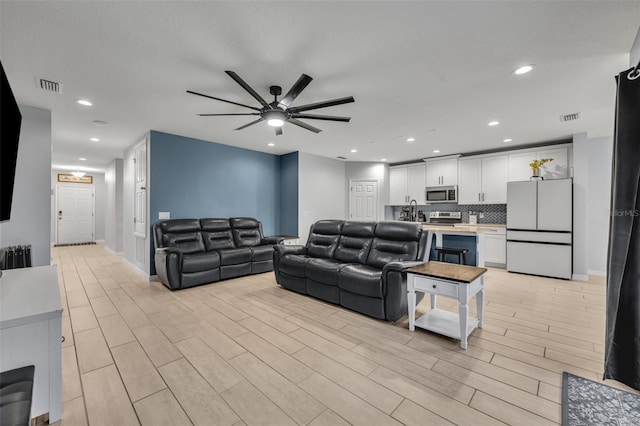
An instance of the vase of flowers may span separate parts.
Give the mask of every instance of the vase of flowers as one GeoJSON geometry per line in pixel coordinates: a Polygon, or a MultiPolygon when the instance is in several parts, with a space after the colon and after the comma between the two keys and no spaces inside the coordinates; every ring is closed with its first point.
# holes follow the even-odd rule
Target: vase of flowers
{"type": "Polygon", "coordinates": [[[532,175],[531,180],[541,180],[544,178],[540,176],[540,170],[539,170],[541,166],[548,162],[553,161],[553,158],[543,158],[539,160],[535,160],[530,163],[530,166],[532,170],[532,175]]]}

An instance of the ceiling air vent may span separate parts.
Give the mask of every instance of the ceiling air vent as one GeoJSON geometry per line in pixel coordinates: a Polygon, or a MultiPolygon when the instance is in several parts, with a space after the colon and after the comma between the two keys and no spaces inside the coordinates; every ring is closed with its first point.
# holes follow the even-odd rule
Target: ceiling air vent
{"type": "Polygon", "coordinates": [[[341,156],[337,156],[336,158],[338,159],[345,160],[348,158],[341,156]]]}
{"type": "Polygon", "coordinates": [[[560,116],[560,121],[563,122],[571,121],[576,120],[580,118],[580,114],[579,112],[577,113],[569,114],[560,116]]]}
{"type": "Polygon", "coordinates": [[[36,77],[36,85],[42,90],[59,94],[63,93],[63,87],[62,83],[60,83],[42,78],[36,77]]]}

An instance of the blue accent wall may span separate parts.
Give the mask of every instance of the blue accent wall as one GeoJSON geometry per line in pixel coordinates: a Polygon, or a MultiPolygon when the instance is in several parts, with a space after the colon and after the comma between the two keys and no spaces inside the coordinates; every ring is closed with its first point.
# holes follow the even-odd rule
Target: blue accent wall
{"type": "Polygon", "coordinates": [[[298,152],[280,156],[280,168],[281,172],[280,179],[280,192],[281,196],[280,209],[280,233],[284,235],[298,236],[298,152]]]}
{"type": "MultiPolygon", "coordinates": [[[[155,131],[150,131],[150,226],[158,221],[158,213],[162,211],[171,212],[171,218],[253,217],[262,222],[265,236],[281,234],[280,199],[281,185],[289,189],[290,184],[284,185],[281,178],[281,160],[279,156],[196,139],[155,131]]],[[[297,218],[297,152],[295,176],[288,172],[288,178],[295,180],[296,191],[295,208],[297,218]]],[[[153,260],[154,246],[151,242],[151,274],[155,274],[155,266],[153,260]]]]}

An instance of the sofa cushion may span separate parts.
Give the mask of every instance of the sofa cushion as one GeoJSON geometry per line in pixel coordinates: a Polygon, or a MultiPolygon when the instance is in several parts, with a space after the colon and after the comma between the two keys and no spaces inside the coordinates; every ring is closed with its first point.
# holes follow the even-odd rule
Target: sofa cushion
{"type": "Polygon", "coordinates": [[[272,261],[273,257],[273,245],[265,245],[261,246],[251,247],[252,258],[252,262],[265,261],[272,261]]]}
{"type": "Polygon", "coordinates": [[[316,258],[309,261],[306,266],[306,277],[316,282],[323,284],[337,286],[338,284],[338,272],[346,265],[339,261],[331,259],[316,258]]]}
{"type": "Polygon", "coordinates": [[[167,233],[163,234],[163,247],[175,247],[180,249],[185,254],[190,254],[204,252],[205,249],[200,230],[193,232],[167,233]]]}
{"type": "Polygon", "coordinates": [[[262,238],[259,222],[252,218],[232,218],[229,220],[231,227],[236,247],[251,247],[260,245],[262,238]]]}
{"type": "Polygon", "coordinates": [[[183,255],[182,272],[184,273],[188,273],[204,271],[217,268],[220,266],[220,258],[217,252],[204,252],[198,253],[183,255]]]}
{"type": "Polygon", "coordinates": [[[201,228],[206,250],[210,251],[235,248],[231,227],[228,219],[208,218],[204,219],[200,219],[201,228]]]}
{"type": "Polygon", "coordinates": [[[251,260],[251,249],[247,248],[237,248],[235,249],[219,250],[218,252],[220,256],[220,264],[224,266],[225,265],[235,265],[243,263],[249,263],[251,260]]]}
{"type": "Polygon", "coordinates": [[[389,262],[416,260],[418,255],[419,245],[421,230],[417,224],[393,222],[379,222],[375,229],[375,236],[367,259],[366,264],[381,269],[389,262]]]}
{"type": "Polygon", "coordinates": [[[335,220],[322,220],[315,223],[312,227],[307,243],[307,252],[311,257],[324,258],[332,258],[338,243],[342,227],[345,221],[335,220]]]}
{"type": "Polygon", "coordinates": [[[359,263],[364,264],[368,256],[372,241],[374,237],[375,223],[369,222],[345,222],[343,226],[341,235],[339,239],[338,245],[334,254],[334,258],[345,263],[359,263]]]}
{"type": "Polygon", "coordinates": [[[340,289],[356,294],[366,296],[380,298],[384,296],[383,292],[381,275],[382,271],[375,267],[364,265],[348,265],[343,267],[340,271],[338,279],[338,285],[340,289]]]}

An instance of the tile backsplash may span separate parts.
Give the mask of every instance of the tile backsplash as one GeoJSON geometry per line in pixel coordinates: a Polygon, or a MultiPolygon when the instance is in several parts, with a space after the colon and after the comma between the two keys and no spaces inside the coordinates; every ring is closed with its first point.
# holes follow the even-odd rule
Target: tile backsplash
{"type": "MultiPolygon", "coordinates": [[[[442,203],[444,204],[435,204],[418,206],[418,210],[422,210],[425,214],[428,220],[429,213],[433,211],[449,211],[462,213],[462,222],[469,222],[469,211],[474,211],[484,213],[484,218],[478,218],[478,223],[506,224],[507,214],[507,208],[506,204],[465,205],[442,203]]],[[[386,209],[386,215],[392,214],[392,217],[385,217],[389,220],[399,220],[401,210],[402,206],[393,206],[386,209]]]]}

